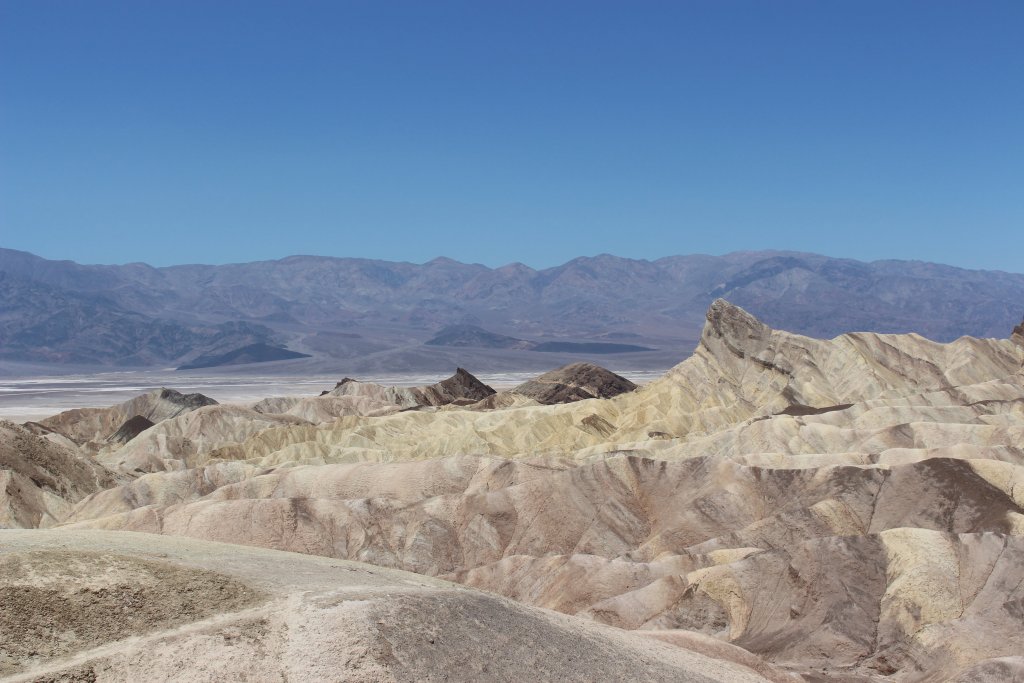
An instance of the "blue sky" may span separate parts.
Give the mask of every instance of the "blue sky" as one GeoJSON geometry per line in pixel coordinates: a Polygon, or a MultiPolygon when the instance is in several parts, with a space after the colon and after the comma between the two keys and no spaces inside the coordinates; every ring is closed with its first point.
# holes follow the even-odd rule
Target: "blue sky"
{"type": "Polygon", "coordinates": [[[764,248],[793,249],[864,259],[909,258],[1024,272],[1024,2],[871,1],[539,2],[309,2],[0,0],[0,245],[83,262],[218,263],[281,257],[298,253],[424,261],[439,255],[492,265],[520,261],[539,267],[602,252],[640,258],[764,248]]]}

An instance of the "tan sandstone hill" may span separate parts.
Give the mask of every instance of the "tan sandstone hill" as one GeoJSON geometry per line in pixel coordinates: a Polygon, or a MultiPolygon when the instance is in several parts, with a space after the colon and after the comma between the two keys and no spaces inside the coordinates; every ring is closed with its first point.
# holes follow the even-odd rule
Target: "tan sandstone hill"
{"type": "Polygon", "coordinates": [[[90,408],[69,410],[41,421],[40,425],[46,429],[63,435],[78,444],[96,443],[98,449],[127,422],[136,417],[143,417],[147,422],[155,423],[170,419],[205,406],[216,405],[217,401],[198,393],[184,394],[172,389],[163,388],[153,390],[110,408],[90,408]]]}
{"type": "Polygon", "coordinates": [[[339,382],[333,389],[315,397],[275,397],[262,400],[252,407],[260,413],[294,415],[310,422],[319,424],[331,422],[342,416],[379,416],[410,409],[456,405],[471,405],[493,396],[495,391],[463,368],[458,368],[453,376],[434,384],[417,387],[394,387],[346,378],[339,382]]]}

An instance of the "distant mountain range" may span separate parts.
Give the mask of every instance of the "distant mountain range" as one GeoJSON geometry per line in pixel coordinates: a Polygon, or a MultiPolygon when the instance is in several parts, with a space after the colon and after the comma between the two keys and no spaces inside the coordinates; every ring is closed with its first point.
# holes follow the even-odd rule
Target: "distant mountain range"
{"type": "Polygon", "coordinates": [[[111,266],[48,260],[24,252],[0,249],[0,362],[51,366],[177,367],[292,358],[258,366],[293,371],[314,369],[350,372],[428,370],[472,364],[475,371],[545,367],[615,350],[618,366],[665,367],[687,355],[698,338],[708,304],[719,296],[741,305],[770,324],[817,337],[830,337],[849,331],[914,332],[944,342],[962,335],[1007,337],[1024,314],[1024,275],[904,261],[865,262],[792,252],[740,252],[723,256],[689,255],[645,261],[605,255],[575,259],[563,265],[539,271],[518,263],[496,268],[439,258],[422,265],[361,259],[297,256],[271,261],[216,266],[190,265],[157,268],[142,264],[111,266]]]}
{"type": "Polygon", "coordinates": [[[602,355],[653,351],[654,349],[637,345],[608,342],[570,342],[558,341],[536,342],[520,339],[506,335],[496,334],[474,325],[455,325],[446,327],[433,338],[424,343],[428,346],[444,346],[458,348],[470,348],[513,349],[552,353],[553,352],[586,353],[602,355]]]}

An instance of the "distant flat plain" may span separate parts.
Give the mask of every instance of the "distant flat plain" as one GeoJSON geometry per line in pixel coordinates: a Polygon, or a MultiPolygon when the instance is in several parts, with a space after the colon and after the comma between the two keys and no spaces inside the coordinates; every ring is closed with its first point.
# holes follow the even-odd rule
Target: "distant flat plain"
{"type": "MultiPolygon", "coordinates": [[[[186,373],[169,370],[153,371],[130,371],[52,375],[9,376],[0,378],[0,418],[18,422],[37,420],[73,408],[110,406],[127,400],[153,388],[168,387],[187,393],[200,392],[222,403],[249,403],[273,396],[314,396],[333,387],[343,377],[334,375],[282,376],[252,374],[186,373]]],[[[359,376],[358,380],[396,386],[416,386],[434,383],[450,375],[454,369],[447,373],[429,373],[359,376]]],[[[481,380],[496,389],[509,389],[541,373],[535,372],[477,373],[481,380]]],[[[661,375],[667,370],[631,370],[612,366],[612,370],[640,385],[661,375]]]]}

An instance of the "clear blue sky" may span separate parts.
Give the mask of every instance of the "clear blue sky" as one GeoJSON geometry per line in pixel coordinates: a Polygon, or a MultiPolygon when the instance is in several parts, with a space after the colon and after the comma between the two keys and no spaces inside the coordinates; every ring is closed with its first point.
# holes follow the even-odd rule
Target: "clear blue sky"
{"type": "Polygon", "coordinates": [[[602,251],[633,257],[764,248],[795,249],[864,259],[911,258],[1024,272],[1024,1],[637,1],[309,2],[0,0],[0,245],[83,262],[224,263],[304,253],[424,261],[438,255],[495,265],[518,261],[542,267],[602,251]]]}

